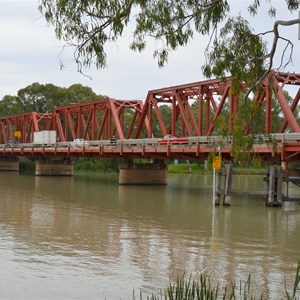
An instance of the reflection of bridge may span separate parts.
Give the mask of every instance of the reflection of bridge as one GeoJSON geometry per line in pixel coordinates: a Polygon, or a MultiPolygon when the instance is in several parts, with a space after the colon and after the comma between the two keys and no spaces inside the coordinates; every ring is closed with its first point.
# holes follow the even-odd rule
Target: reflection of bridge
{"type": "MultiPolygon", "coordinates": [[[[223,120],[228,126],[229,131],[234,128],[234,117],[238,109],[240,100],[232,87],[232,78],[228,77],[223,80],[217,79],[176,86],[149,91],[144,103],[140,100],[116,100],[110,98],[98,101],[88,102],[53,108],[51,113],[32,112],[19,115],[0,118],[0,157],[33,156],[46,161],[47,169],[54,156],[56,165],[59,157],[64,159],[64,166],[71,157],[87,157],[120,158],[127,159],[127,164],[125,168],[132,168],[131,159],[138,158],[150,159],[155,161],[169,159],[206,159],[210,153],[219,150],[222,143],[221,151],[223,159],[231,159],[231,139],[219,139],[215,130],[218,120],[223,120]],[[57,134],[57,142],[49,145],[33,145],[34,132],[42,130],[54,130],[57,134]],[[185,137],[183,143],[161,142],[161,138],[169,134],[185,137]],[[74,138],[83,138],[89,141],[88,147],[72,147],[70,143],[74,138]],[[13,147],[4,146],[18,135],[18,144],[13,147]],[[116,144],[111,144],[110,140],[114,135],[117,139],[116,144]]],[[[284,162],[300,160],[300,128],[296,117],[297,107],[300,97],[300,74],[282,73],[272,72],[262,83],[260,91],[253,96],[251,100],[260,111],[260,122],[263,126],[267,137],[262,142],[254,145],[253,152],[258,154],[264,159],[271,161],[284,162]],[[286,98],[284,90],[289,87],[297,89],[291,101],[286,98]],[[277,131],[272,120],[282,120],[280,125],[276,124],[277,131]],[[278,119],[278,109],[280,115],[278,119]]],[[[44,166],[40,166],[38,174],[54,174],[53,170],[43,170],[44,166]]],[[[145,171],[144,167],[134,177],[144,177],[145,171]]],[[[154,168],[160,170],[161,166],[154,168]]]]}

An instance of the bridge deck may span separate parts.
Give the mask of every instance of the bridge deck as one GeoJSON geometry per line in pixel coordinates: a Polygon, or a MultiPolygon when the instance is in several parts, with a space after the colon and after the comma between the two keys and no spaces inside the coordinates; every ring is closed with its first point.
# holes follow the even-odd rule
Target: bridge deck
{"type": "MultiPolygon", "coordinates": [[[[36,155],[41,156],[85,157],[120,158],[134,158],[157,159],[206,159],[212,153],[217,153],[221,152],[224,160],[231,159],[231,155],[232,145],[230,139],[215,136],[209,137],[194,137],[184,138],[182,141],[178,140],[175,142],[171,140],[167,141],[160,139],[127,139],[114,141],[106,140],[88,141],[88,146],[84,147],[76,147],[70,142],[58,142],[50,145],[44,144],[42,145],[30,143],[17,144],[8,146],[4,144],[0,144],[0,155],[7,156],[11,155],[16,156],[32,156],[36,155]]],[[[300,133],[296,134],[278,134],[272,135],[274,141],[270,142],[270,137],[266,137],[265,141],[255,144],[251,152],[258,154],[264,159],[273,161],[292,160],[300,160],[300,133]]]]}

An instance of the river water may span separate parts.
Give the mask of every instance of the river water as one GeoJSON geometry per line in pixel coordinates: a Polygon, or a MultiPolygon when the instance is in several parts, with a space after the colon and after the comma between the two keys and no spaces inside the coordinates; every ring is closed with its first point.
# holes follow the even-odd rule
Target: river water
{"type": "MultiPolygon", "coordinates": [[[[300,252],[300,208],[298,202],[285,202],[281,208],[265,207],[262,195],[248,195],[242,191],[262,191],[266,189],[261,176],[234,176],[233,189],[240,191],[232,196],[231,207],[214,207],[212,199],[212,175],[168,175],[168,186],[119,186],[117,174],[77,175],[73,177],[38,177],[10,172],[1,172],[0,177],[1,186],[0,207],[0,299],[132,299],[133,290],[138,299],[141,290],[146,296],[165,288],[182,274],[197,275],[204,273],[221,286],[233,282],[245,281],[251,274],[251,286],[259,295],[263,293],[267,299],[281,299],[284,292],[284,281],[291,291],[300,252]]],[[[299,192],[291,187],[290,194],[299,192]]]]}

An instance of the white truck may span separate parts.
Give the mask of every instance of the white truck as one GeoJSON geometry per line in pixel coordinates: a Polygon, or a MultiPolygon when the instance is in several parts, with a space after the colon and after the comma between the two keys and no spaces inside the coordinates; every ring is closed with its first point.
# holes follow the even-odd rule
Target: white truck
{"type": "Polygon", "coordinates": [[[55,130],[41,130],[43,131],[38,131],[34,132],[33,140],[33,144],[36,145],[41,145],[50,146],[56,144],[57,138],[57,134],[55,130]]]}

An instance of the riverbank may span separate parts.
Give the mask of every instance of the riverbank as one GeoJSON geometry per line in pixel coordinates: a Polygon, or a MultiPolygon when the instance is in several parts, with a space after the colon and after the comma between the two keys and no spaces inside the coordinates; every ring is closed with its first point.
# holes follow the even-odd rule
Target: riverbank
{"type": "MultiPolygon", "coordinates": [[[[74,169],[75,173],[83,173],[87,172],[98,173],[113,173],[118,172],[118,162],[114,160],[102,159],[94,160],[96,159],[81,159],[74,161],[74,169]]],[[[176,164],[172,163],[168,163],[168,173],[181,174],[208,174],[213,173],[213,169],[210,163],[207,168],[209,169],[205,170],[203,162],[199,164],[195,163],[182,163],[176,164]]],[[[264,175],[267,169],[263,168],[246,168],[234,167],[234,174],[251,175],[264,175]]],[[[23,172],[34,173],[35,169],[35,165],[34,161],[29,160],[25,160],[20,162],[20,170],[23,172]]]]}
{"type": "MultiPolygon", "coordinates": [[[[199,174],[203,174],[212,173],[213,169],[210,165],[206,171],[203,164],[185,164],[179,163],[181,164],[168,164],[168,173],[178,173],[199,174]]],[[[267,172],[265,168],[246,168],[234,167],[234,174],[249,175],[263,175],[267,172]]]]}

